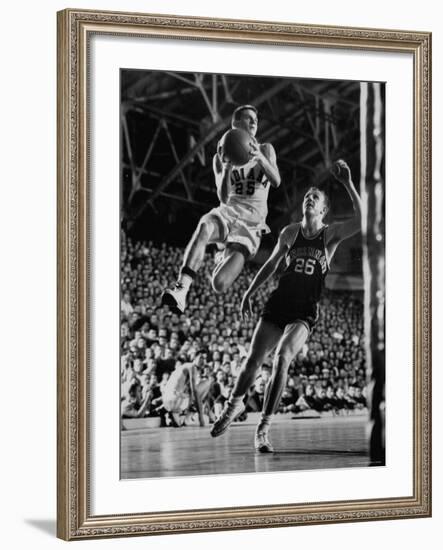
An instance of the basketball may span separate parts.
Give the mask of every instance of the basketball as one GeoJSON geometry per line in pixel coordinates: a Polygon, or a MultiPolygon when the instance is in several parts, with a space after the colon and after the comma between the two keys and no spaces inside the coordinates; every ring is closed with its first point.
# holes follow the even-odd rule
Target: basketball
{"type": "Polygon", "coordinates": [[[241,129],[231,129],[225,133],[221,139],[220,144],[221,154],[227,158],[233,165],[237,167],[242,166],[249,161],[250,149],[250,144],[253,139],[247,132],[241,129]]]}

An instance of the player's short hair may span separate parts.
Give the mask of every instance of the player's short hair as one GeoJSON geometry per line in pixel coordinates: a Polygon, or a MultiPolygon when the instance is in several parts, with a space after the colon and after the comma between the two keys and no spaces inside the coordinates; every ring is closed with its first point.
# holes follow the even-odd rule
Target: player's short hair
{"type": "Polygon", "coordinates": [[[258,117],[258,112],[257,108],[252,105],[247,104],[239,106],[235,109],[232,115],[231,123],[233,123],[239,120],[240,118],[240,114],[245,110],[253,110],[258,117]]]}
{"type": "Polygon", "coordinates": [[[324,189],[314,185],[310,187],[309,187],[304,194],[304,197],[310,191],[314,189],[315,190],[316,190],[323,194],[325,204],[327,208],[327,212],[326,213],[330,210],[330,200],[328,195],[324,189]]]}

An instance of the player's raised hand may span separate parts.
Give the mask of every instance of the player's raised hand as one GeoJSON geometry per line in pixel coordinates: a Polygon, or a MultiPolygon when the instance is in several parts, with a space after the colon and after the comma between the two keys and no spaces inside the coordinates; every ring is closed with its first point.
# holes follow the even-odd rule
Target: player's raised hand
{"type": "Polygon", "coordinates": [[[232,167],[232,163],[230,159],[225,155],[223,155],[225,154],[221,155],[221,160],[222,164],[226,167],[232,167]]]}
{"type": "Polygon", "coordinates": [[[223,149],[219,143],[217,147],[217,156],[222,168],[232,168],[232,163],[228,157],[223,153],[223,149]]]}
{"type": "Polygon", "coordinates": [[[252,306],[250,302],[250,295],[246,292],[243,297],[241,304],[240,311],[241,309],[241,316],[243,320],[247,319],[248,316],[252,316],[252,306]]]}
{"type": "Polygon", "coordinates": [[[222,167],[224,169],[232,168],[232,163],[228,157],[225,154],[221,153],[220,152],[218,156],[222,167]]]}
{"type": "Polygon", "coordinates": [[[331,170],[332,175],[339,181],[344,184],[349,184],[352,182],[351,173],[350,169],[347,163],[343,159],[339,159],[332,165],[331,170]]]}
{"type": "Polygon", "coordinates": [[[264,156],[260,148],[260,146],[256,139],[251,137],[251,139],[249,143],[250,148],[250,152],[249,154],[250,160],[254,160],[260,162],[264,157],[264,156]]]}

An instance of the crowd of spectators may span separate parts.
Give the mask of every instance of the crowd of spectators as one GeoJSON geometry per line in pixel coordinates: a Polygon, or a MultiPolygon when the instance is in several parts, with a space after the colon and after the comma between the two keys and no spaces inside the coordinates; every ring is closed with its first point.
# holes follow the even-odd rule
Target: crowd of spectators
{"type": "MultiPolygon", "coordinates": [[[[155,245],[151,242],[133,242],[122,231],[121,240],[121,374],[122,417],[161,416],[163,424],[168,425],[168,420],[162,405],[162,389],[177,365],[192,361],[197,350],[203,348],[206,352],[205,366],[199,374],[202,379],[209,378],[213,380],[206,412],[211,420],[218,416],[233,387],[238,371],[248,351],[254,328],[265,300],[276,284],[264,285],[254,297],[254,315],[246,320],[241,320],[239,308],[242,297],[259,266],[247,264],[235,283],[222,295],[215,294],[211,287],[211,274],[214,264],[212,254],[206,253],[204,264],[189,292],[186,313],[181,315],[171,312],[167,306],[160,307],[160,294],[175,279],[182,259],[183,250],[167,244],[155,245]]],[[[366,407],[366,392],[365,355],[363,341],[363,311],[362,296],[353,292],[325,291],[320,306],[319,320],[307,343],[290,365],[287,383],[280,404],[279,413],[296,413],[313,410],[318,412],[330,411],[334,414],[345,414],[366,407]]],[[[261,411],[265,388],[271,373],[272,357],[268,357],[247,397],[247,412],[261,411]]]]}

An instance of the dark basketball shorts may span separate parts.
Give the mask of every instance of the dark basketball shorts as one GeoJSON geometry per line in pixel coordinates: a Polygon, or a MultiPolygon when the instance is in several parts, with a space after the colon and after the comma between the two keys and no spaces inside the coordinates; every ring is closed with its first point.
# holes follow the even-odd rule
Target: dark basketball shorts
{"type": "Polygon", "coordinates": [[[293,324],[299,322],[303,323],[307,328],[310,334],[318,320],[319,314],[319,308],[318,303],[301,303],[289,306],[287,302],[275,296],[271,296],[264,308],[261,316],[264,321],[271,323],[284,330],[287,325],[293,324]]]}

